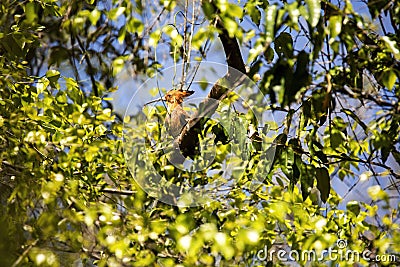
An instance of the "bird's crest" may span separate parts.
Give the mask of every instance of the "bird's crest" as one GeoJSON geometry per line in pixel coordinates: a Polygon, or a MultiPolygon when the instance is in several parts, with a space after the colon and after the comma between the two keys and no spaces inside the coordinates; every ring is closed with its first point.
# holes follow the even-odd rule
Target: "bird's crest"
{"type": "Polygon", "coordinates": [[[195,91],[183,90],[177,90],[173,89],[169,91],[168,91],[164,97],[167,102],[180,104],[182,103],[184,98],[189,96],[193,94],[194,92],[195,91]]]}
{"type": "Polygon", "coordinates": [[[178,90],[172,89],[166,93],[164,97],[148,102],[145,104],[143,105],[145,106],[152,103],[160,101],[165,101],[169,103],[170,104],[176,104],[180,105],[183,101],[184,98],[189,96],[193,94],[194,92],[195,91],[183,90],[178,90]]]}

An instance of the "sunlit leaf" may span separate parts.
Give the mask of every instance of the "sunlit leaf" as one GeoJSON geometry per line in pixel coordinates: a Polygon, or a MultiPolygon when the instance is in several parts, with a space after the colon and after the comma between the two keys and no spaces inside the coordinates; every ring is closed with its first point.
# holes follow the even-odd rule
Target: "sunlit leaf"
{"type": "Polygon", "coordinates": [[[392,90],[397,80],[398,79],[395,71],[391,70],[387,70],[383,72],[382,77],[382,83],[384,84],[387,89],[392,90]]]}
{"type": "Polygon", "coordinates": [[[28,23],[32,23],[36,21],[38,19],[36,7],[36,3],[34,2],[28,2],[25,7],[25,9],[26,19],[28,23]]]}
{"type": "Polygon", "coordinates": [[[277,6],[275,5],[269,5],[266,10],[265,12],[266,28],[266,32],[265,30],[266,35],[266,39],[265,37],[267,43],[271,43],[273,41],[275,34],[274,30],[276,25],[275,24],[276,21],[275,20],[277,13],[277,6]]]}
{"type": "Polygon", "coordinates": [[[111,20],[115,20],[125,12],[126,8],[124,7],[118,7],[116,8],[115,8],[109,11],[107,15],[108,15],[108,16],[111,20]]]}
{"type": "Polygon", "coordinates": [[[334,40],[339,34],[341,32],[342,22],[342,16],[338,16],[333,16],[329,18],[330,39],[329,42],[332,44],[334,40]]]}
{"type": "Polygon", "coordinates": [[[315,27],[318,23],[321,14],[321,10],[320,1],[316,0],[305,0],[308,12],[308,16],[307,21],[310,23],[311,27],[315,27]]]}

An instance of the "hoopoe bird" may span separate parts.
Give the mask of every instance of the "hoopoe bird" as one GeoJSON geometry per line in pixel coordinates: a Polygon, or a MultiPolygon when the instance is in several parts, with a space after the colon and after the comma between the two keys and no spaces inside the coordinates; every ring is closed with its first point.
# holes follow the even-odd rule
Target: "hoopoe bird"
{"type": "Polygon", "coordinates": [[[175,138],[179,136],[183,129],[186,125],[188,121],[189,117],[188,113],[184,110],[182,105],[184,98],[188,97],[194,93],[194,91],[174,90],[170,90],[165,96],[165,101],[166,99],[168,109],[168,113],[165,121],[168,132],[175,138]]]}
{"type": "Polygon", "coordinates": [[[166,93],[164,97],[146,103],[146,105],[152,103],[159,101],[165,101],[167,104],[167,113],[165,121],[165,125],[167,130],[170,135],[174,138],[178,137],[182,131],[182,130],[186,125],[188,121],[189,117],[188,113],[184,110],[182,104],[185,98],[193,94],[195,91],[183,90],[178,90],[172,89],[166,93]]]}

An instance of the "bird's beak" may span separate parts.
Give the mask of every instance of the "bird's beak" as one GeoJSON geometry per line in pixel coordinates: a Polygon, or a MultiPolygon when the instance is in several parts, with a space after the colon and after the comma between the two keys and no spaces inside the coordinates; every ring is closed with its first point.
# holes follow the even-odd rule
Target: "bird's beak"
{"type": "Polygon", "coordinates": [[[164,101],[166,100],[162,97],[157,99],[156,99],[146,103],[143,105],[145,106],[150,104],[153,103],[160,101],[164,101]]]}

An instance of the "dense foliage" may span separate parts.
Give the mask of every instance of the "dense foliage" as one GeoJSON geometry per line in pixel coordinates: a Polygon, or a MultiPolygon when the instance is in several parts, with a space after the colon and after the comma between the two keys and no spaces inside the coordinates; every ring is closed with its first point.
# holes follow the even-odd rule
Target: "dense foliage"
{"type": "MultiPolygon", "coordinates": [[[[319,253],[330,248],[338,248],[337,240],[347,240],[347,249],[358,252],[368,250],[374,255],[400,254],[398,183],[400,178],[400,83],[400,1],[366,0],[364,12],[356,12],[351,1],[260,1],[146,1],[71,1],[37,0],[33,1],[1,1],[0,6],[0,202],[0,266],[70,266],[81,263],[87,266],[217,266],[279,265],[281,260],[256,258],[260,249],[282,246],[299,251],[314,250],[319,253]],[[134,77],[145,75],[149,77],[162,70],[164,65],[206,60],[212,44],[227,41],[224,37],[239,42],[244,59],[239,52],[227,59],[230,66],[238,61],[248,62],[247,74],[272,102],[271,109],[284,115],[274,165],[263,185],[251,193],[243,191],[240,182],[227,194],[224,200],[189,208],[166,205],[147,195],[136,183],[126,165],[122,149],[123,117],[113,112],[110,95],[117,90],[117,75],[128,65],[134,77]],[[341,208],[342,199],[330,186],[334,178],[357,185],[360,180],[374,180],[377,184],[364,192],[372,201],[349,201],[346,208],[341,208]]],[[[312,266],[340,265],[351,267],[356,259],[325,259],[310,262],[312,266]]],[[[257,170],[249,164],[244,175],[250,180],[257,170]]],[[[379,264],[396,265],[393,259],[379,264]]],[[[359,258],[360,264],[369,265],[368,260],[359,258]]],[[[299,259],[299,265],[305,265],[307,260],[299,259]]],[[[162,167],[165,162],[161,160],[157,164],[162,167]]]]}

